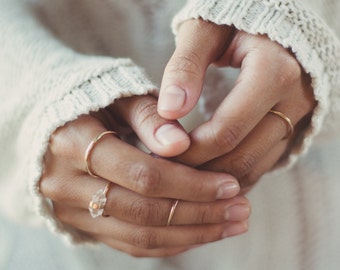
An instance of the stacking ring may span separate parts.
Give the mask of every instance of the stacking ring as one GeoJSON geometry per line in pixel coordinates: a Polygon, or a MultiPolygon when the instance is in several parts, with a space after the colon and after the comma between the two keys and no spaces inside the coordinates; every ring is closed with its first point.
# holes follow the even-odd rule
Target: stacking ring
{"type": "Polygon", "coordinates": [[[113,135],[117,136],[117,133],[113,131],[105,131],[100,134],[94,139],[91,141],[87,148],[85,152],[84,158],[86,166],[86,170],[89,175],[93,177],[99,177],[93,173],[91,169],[90,163],[89,162],[89,158],[92,151],[97,142],[103,137],[108,134],[115,134],[113,135]]]}
{"type": "Polygon", "coordinates": [[[99,216],[107,217],[103,215],[104,209],[106,205],[107,199],[107,194],[109,190],[111,183],[110,181],[105,187],[104,189],[100,189],[95,193],[92,195],[92,199],[89,204],[88,209],[92,218],[96,218],[99,216]]]}
{"type": "Polygon", "coordinates": [[[288,130],[286,135],[283,139],[283,140],[289,138],[294,132],[294,127],[292,123],[292,122],[289,117],[288,117],[284,114],[281,112],[273,110],[269,110],[269,113],[271,113],[279,117],[285,121],[287,125],[288,130]]]}
{"type": "Polygon", "coordinates": [[[167,226],[171,226],[171,221],[174,215],[175,210],[178,204],[179,200],[175,200],[172,204],[172,205],[169,215],[167,223],[167,226]]]}

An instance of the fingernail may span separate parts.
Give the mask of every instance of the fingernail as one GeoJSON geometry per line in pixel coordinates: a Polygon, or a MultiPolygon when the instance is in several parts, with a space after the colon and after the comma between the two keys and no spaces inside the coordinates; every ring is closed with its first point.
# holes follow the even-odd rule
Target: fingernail
{"type": "Polygon", "coordinates": [[[230,237],[233,236],[238,235],[244,233],[248,230],[248,222],[239,222],[237,223],[229,223],[226,227],[222,234],[222,238],[230,237]]]}
{"type": "Polygon", "coordinates": [[[225,213],[225,220],[234,221],[240,221],[248,218],[250,214],[250,208],[248,205],[244,204],[238,204],[228,208],[225,213]]]}
{"type": "Polygon", "coordinates": [[[158,128],[158,129],[155,134],[155,136],[159,143],[166,146],[169,145],[182,141],[187,139],[187,136],[185,132],[179,128],[171,124],[165,124],[158,128]]]}
{"type": "Polygon", "coordinates": [[[217,199],[227,199],[233,197],[239,193],[240,188],[237,182],[224,182],[219,188],[217,192],[217,199]]]}
{"type": "Polygon", "coordinates": [[[163,91],[158,106],[159,110],[164,111],[176,111],[182,108],[183,105],[185,101],[186,95],[185,91],[182,89],[176,86],[170,86],[166,88],[163,91]]]}

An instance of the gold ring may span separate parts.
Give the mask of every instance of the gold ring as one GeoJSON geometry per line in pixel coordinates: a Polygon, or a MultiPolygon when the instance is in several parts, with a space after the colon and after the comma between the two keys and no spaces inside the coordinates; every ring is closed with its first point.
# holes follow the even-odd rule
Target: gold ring
{"type": "Polygon", "coordinates": [[[86,170],[89,175],[93,177],[99,177],[93,173],[91,169],[91,167],[89,163],[89,158],[92,151],[97,142],[104,136],[108,134],[113,134],[117,136],[117,133],[113,131],[105,131],[100,134],[94,139],[91,141],[87,148],[85,152],[84,158],[86,166],[86,170]]]}
{"type": "Polygon", "coordinates": [[[281,112],[273,110],[269,110],[269,113],[271,113],[279,117],[285,121],[287,125],[288,129],[287,133],[285,137],[282,139],[286,139],[290,137],[294,132],[294,127],[292,123],[292,122],[289,117],[288,117],[284,114],[281,112]]]}
{"type": "Polygon", "coordinates": [[[107,199],[107,194],[109,190],[111,183],[110,181],[105,187],[104,189],[100,189],[95,193],[92,195],[92,199],[89,204],[88,207],[88,209],[92,217],[92,218],[96,218],[99,216],[108,217],[105,215],[103,215],[104,209],[106,205],[107,199]]]}
{"type": "Polygon", "coordinates": [[[172,205],[169,215],[167,223],[167,226],[171,226],[171,221],[173,217],[175,210],[178,204],[179,200],[175,200],[172,204],[172,205]]]}

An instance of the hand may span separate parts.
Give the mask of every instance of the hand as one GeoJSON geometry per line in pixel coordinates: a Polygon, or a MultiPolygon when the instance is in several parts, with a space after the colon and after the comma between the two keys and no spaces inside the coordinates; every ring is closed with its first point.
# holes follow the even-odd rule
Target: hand
{"type": "Polygon", "coordinates": [[[117,122],[126,123],[142,138],[147,146],[158,154],[169,155],[184,152],[188,147],[188,137],[177,122],[160,118],[156,112],[156,99],[151,96],[126,98],[116,102],[108,108],[92,115],[84,115],[60,128],[52,136],[44,161],[44,173],[41,180],[40,187],[42,194],[52,200],[55,216],[62,222],[113,248],[120,250],[135,256],[148,256],[157,257],[174,255],[200,244],[214,241],[245,232],[247,228],[247,219],[249,215],[249,202],[242,196],[235,197],[239,191],[239,186],[235,178],[227,174],[201,171],[163,159],[154,157],[111,135],[107,135],[97,142],[89,157],[92,172],[100,177],[92,177],[86,172],[84,158],[85,151],[90,142],[99,134],[108,129],[117,131],[121,130],[117,122]],[[107,203],[104,209],[104,214],[110,216],[93,219],[87,210],[92,194],[106,186],[108,182],[112,182],[107,194],[107,203]],[[175,198],[180,200],[175,212],[170,226],[166,226],[170,210],[175,198]],[[168,139],[167,134],[172,135],[168,139]]]}
{"type": "MultiPolygon", "coordinates": [[[[220,171],[230,173],[239,180],[243,192],[247,191],[261,176],[275,165],[279,159],[285,156],[291,148],[300,138],[310,121],[310,116],[316,104],[313,94],[310,77],[304,72],[292,53],[263,35],[251,35],[228,26],[220,26],[200,20],[191,20],[182,24],[179,31],[177,47],[165,69],[159,97],[158,111],[161,116],[167,119],[178,119],[188,114],[195,105],[200,96],[207,68],[211,64],[222,67],[228,66],[240,68],[240,74],[233,89],[221,103],[212,116],[210,120],[193,130],[190,135],[191,139],[190,149],[176,159],[182,162],[205,170],[220,171]],[[294,134],[287,139],[287,123],[277,116],[268,113],[271,109],[282,112],[290,118],[295,128],[294,134]]],[[[216,89],[217,92],[225,89],[216,89]]]]}

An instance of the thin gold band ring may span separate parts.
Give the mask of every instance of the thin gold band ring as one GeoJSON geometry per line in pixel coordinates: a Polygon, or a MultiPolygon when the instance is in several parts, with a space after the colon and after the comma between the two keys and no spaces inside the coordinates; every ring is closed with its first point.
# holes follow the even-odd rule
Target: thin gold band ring
{"type": "Polygon", "coordinates": [[[171,222],[174,215],[175,210],[179,202],[179,200],[175,200],[172,204],[172,205],[169,215],[167,222],[167,226],[171,226],[171,222]]]}
{"type": "Polygon", "coordinates": [[[290,119],[290,118],[281,112],[274,110],[269,110],[269,113],[271,113],[279,117],[285,121],[287,125],[288,130],[286,136],[282,139],[286,139],[290,137],[294,132],[294,127],[291,120],[290,119]]]}
{"type": "Polygon", "coordinates": [[[103,132],[93,139],[88,146],[85,152],[84,158],[86,166],[86,170],[89,175],[93,177],[99,177],[95,174],[94,174],[91,168],[89,160],[91,152],[93,151],[94,147],[98,141],[106,135],[109,134],[115,134],[113,135],[117,136],[117,133],[114,131],[107,131],[103,132]]]}

